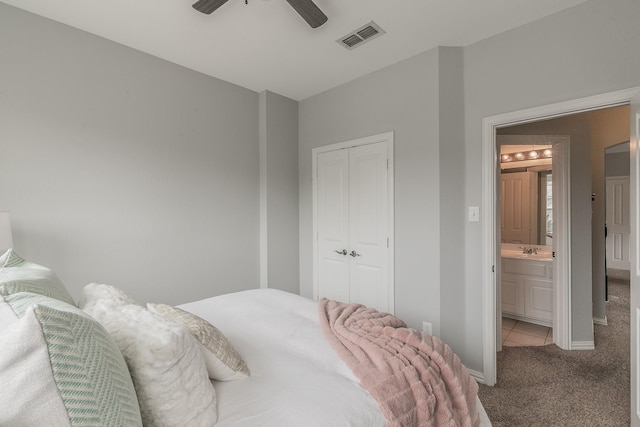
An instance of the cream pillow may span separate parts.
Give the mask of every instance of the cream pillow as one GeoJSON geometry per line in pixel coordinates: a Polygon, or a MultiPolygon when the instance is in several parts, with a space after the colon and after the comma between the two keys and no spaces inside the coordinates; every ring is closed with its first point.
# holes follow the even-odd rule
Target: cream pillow
{"type": "Polygon", "coordinates": [[[117,296],[109,295],[109,290],[96,300],[95,286],[84,289],[80,304],[81,308],[100,322],[111,335],[119,347],[129,367],[138,398],[144,426],[180,426],[185,425],[212,426],[217,421],[216,393],[208,377],[205,364],[199,344],[183,326],[163,318],[137,305],[130,304],[117,296]]]}
{"type": "Polygon", "coordinates": [[[245,378],[250,375],[249,369],[244,361],[221,331],[216,328],[207,321],[193,314],[176,307],[162,304],[154,304],[148,303],[147,308],[152,311],[165,318],[179,323],[185,326],[194,337],[202,344],[201,348],[204,356],[208,373],[210,378],[221,381],[235,380],[245,378]]]}

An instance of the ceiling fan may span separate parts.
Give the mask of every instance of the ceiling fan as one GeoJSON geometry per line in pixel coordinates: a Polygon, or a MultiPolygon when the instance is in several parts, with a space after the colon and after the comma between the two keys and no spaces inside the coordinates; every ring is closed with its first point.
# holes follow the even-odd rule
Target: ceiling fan
{"type": "MultiPolygon", "coordinates": [[[[286,0],[296,11],[312,28],[316,28],[325,23],[328,19],[326,15],[318,8],[312,0],[286,0]]],[[[193,8],[205,14],[210,14],[227,2],[229,0],[199,0],[193,4],[193,8]]]]}

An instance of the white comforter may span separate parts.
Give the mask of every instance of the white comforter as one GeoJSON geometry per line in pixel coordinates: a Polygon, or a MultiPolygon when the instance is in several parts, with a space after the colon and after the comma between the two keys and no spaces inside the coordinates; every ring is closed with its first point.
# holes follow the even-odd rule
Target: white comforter
{"type": "MultiPolygon", "coordinates": [[[[271,289],[260,289],[218,296],[182,305],[180,307],[205,319],[222,331],[249,366],[251,378],[225,382],[213,381],[218,400],[218,426],[250,427],[265,426],[319,426],[385,426],[386,422],[375,400],[360,385],[358,380],[323,337],[318,321],[317,302],[296,295],[271,289]]],[[[491,425],[479,403],[483,427],[491,425]]]]}

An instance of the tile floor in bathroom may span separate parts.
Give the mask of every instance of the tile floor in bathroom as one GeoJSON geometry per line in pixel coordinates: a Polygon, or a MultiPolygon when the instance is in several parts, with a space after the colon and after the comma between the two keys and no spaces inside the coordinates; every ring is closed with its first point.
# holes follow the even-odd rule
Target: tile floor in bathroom
{"type": "Polygon", "coordinates": [[[553,343],[553,337],[551,328],[522,321],[515,320],[510,318],[502,317],[502,345],[511,347],[520,346],[539,346],[553,343]]]}

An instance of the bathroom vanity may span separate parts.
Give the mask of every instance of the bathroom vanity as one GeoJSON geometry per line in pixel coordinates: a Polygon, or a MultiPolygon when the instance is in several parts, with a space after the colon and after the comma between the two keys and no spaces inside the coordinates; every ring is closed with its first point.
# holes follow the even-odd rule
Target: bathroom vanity
{"type": "Polygon", "coordinates": [[[507,244],[502,244],[501,259],[501,304],[503,316],[551,327],[552,326],[553,300],[552,252],[550,246],[507,244]]]}

